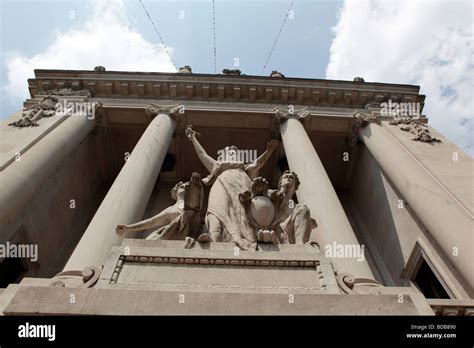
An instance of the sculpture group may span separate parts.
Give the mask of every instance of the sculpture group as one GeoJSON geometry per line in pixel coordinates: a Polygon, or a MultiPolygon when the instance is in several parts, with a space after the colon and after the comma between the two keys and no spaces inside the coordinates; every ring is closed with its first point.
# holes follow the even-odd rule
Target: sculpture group
{"type": "MultiPolygon", "coordinates": [[[[281,175],[277,189],[271,190],[266,179],[259,176],[259,172],[278,145],[278,140],[269,141],[265,152],[254,161],[248,164],[233,160],[216,160],[208,155],[197,139],[198,135],[189,125],[185,131],[185,135],[192,143],[198,157],[209,172],[208,176],[202,179],[200,173],[193,173],[189,181],[177,183],[171,191],[171,196],[177,202],[151,218],[129,225],[117,225],[116,233],[122,236],[127,233],[155,228],[145,239],[182,240],[189,240],[201,242],[233,242],[242,250],[255,250],[258,243],[289,244],[303,244],[309,242],[311,230],[317,227],[316,221],[311,218],[309,209],[305,205],[295,204],[292,198],[299,185],[299,180],[297,174],[288,170],[281,175]],[[205,200],[203,185],[210,186],[206,213],[202,215],[205,200]]],[[[228,146],[225,152],[238,150],[237,146],[228,146]]]]}

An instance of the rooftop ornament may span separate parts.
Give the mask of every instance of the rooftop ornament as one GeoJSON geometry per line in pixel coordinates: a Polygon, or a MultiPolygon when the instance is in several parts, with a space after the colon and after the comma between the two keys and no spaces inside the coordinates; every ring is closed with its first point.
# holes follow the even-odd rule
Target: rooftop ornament
{"type": "Polygon", "coordinates": [[[241,75],[241,71],[238,69],[230,70],[232,69],[223,69],[222,72],[225,75],[241,75]]]}
{"type": "Polygon", "coordinates": [[[275,78],[285,78],[285,77],[281,72],[274,70],[273,70],[270,75],[270,77],[275,78]]]}
{"type": "Polygon", "coordinates": [[[178,73],[185,74],[190,74],[192,73],[192,69],[191,66],[187,65],[184,66],[179,68],[178,73]]]}

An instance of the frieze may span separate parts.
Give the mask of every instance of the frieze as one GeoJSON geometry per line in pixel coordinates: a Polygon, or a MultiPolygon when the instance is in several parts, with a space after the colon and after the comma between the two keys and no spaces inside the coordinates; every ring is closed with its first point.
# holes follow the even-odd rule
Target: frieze
{"type": "Polygon", "coordinates": [[[317,271],[319,280],[323,281],[324,277],[320,268],[319,267],[319,260],[296,260],[292,261],[288,260],[273,260],[257,259],[217,258],[189,257],[154,256],[126,255],[121,255],[118,260],[110,280],[110,283],[116,283],[116,282],[125,262],[127,262],[161,264],[173,264],[211,266],[222,266],[227,267],[231,266],[242,267],[262,267],[277,268],[281,267],[304,268],[313,268],[317,271]]]}

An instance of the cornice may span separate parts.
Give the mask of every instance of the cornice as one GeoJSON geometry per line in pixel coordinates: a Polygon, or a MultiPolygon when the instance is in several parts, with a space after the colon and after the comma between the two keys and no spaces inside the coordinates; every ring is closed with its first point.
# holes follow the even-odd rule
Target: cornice
{"type": "Polygon", "coordinates": [[[31,97],[52,93],[48,91],[66,88],[87,93],[95,98],[172,99],[176,101],[194,100],[222,102],[234,102],[281,104],[295,104],[312,106],[329,107],[365,108],[366,104],[376,104],[390,100],[401,102],[419,102],[423,108],[425,96],[419,94],[419,86],[347,81],[293,78],[277,78],[239,75],[241,76],[198,74],[155,73],[130,72],[58,70],[35,70],[35,78],[28,80],[31,97]]]}

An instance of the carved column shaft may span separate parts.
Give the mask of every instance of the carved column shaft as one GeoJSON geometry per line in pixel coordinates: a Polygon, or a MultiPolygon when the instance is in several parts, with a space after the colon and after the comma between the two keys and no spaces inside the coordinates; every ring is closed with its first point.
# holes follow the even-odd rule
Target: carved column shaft
{"type": "Polygon", "coordinates": [[[169,109],[150,104],[147,108],[147,113],[155,117],[148,126],[115,180],[66,265],[64,270],[81,270],[91,265],[100,266],[106,258],[112,246],[119,244],[122,238],[116,235],[115,229],[118,224],[130,224],[142,219],[145,210],[173,135],[176,125],[175,117],[178,111],[176,107],[169,109]]]}
{"type": "MultiPolygon", "coordinates": [[[[324,253],[326,245],[332,246],[333,241],[340,245],[351,245],[355,246],[359,244],[336,193],[319,157],[310,140],[303,126],[298,118],[307,116],[300,113],[293,115],[285,114],[279,117],[281,122],[280,130],[285,151],[290,169],[296,172],[300,179],[300,187],[297,192],[298,202],[309,207],[312,216],[316,218],[318,227],[312,231],[311,239],[318,241],[324,253]]],[[[337,271],[350,273],[357,278],[368,278],[373,279],[373,275],[365,258],[361,262],[353,257],[344,257],[340,258],[334,257],[332,261],[337,271]]]]}
{"type": "MultiPolygon", "coordinates": [[[[359,136],[387,176],[426,228],[428,233],[434,238],[452,263],[468,281],[470,287],[474,289],[474,271],[472,265],[472,246],[474,242],[473,232],[474,224],[473,218],[454,198],[426,169],[409,154],[407,150],[384,129],[387,123],[383,122],[383,126],[371,123],[359,131],[359,136]]],[[[436,147],[426,144],[427,148],[436,151],[436,147]]]]}

